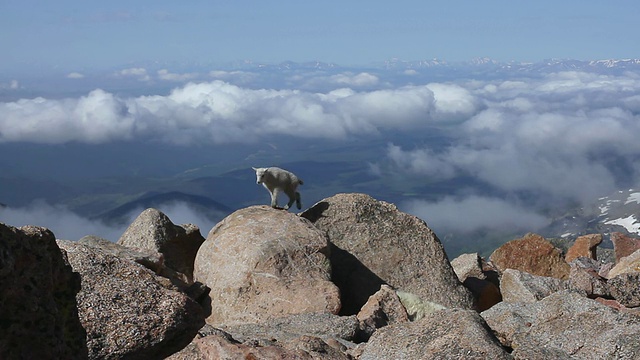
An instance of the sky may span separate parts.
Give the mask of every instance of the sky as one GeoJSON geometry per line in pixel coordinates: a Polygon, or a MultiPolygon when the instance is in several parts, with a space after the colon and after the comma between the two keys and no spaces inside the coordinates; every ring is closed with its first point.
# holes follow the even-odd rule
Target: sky
{"type": "MultiPolygon", "coordinates": [[[[404,134],[415,140],[428,128],[437,128],[451,139],[439,148],[422,142],[399,143],[390,139],[383,150],[385,157],[372,161],[371,169],[381,176],[397,175],[446,181],[464,177],[476,179],[494,190],[491,194],[463,188],[436,200],[418,197],[398,205],[437,227],[472,231],[488,224],[526,228],[543,225],[548,220],[541,210],[556,201],[582,204],[626,186],[640,186],[640,71],[605,73],[574,70],[485,78],[469,76],[445,80],[429,78],[417,68],[394,74],[394,82],[383,72],[360,66],[395,58],[414,60],[438,58],[457,62],[485,56],[501,61],[538,61],[549,58],[590,60],[640,58],[637,28],[638,1],[455,1],[343,2],[275,1],[183,1],[125,2],[0,0],[0,143],[64,144],[68,143],[101,144],[148,141],[183,146],[272,141],[283,136],[307,144],[317,140],[384,139],[387,133],[404,134]],[[247,59],[258,62],[313,61],[333,62],[352,67],[332,72],[306,70],[279,74],[278,86],[270,86],[271,75],[249,69],[232,69],[214,65],[189,69],[189,64],[221,64],[247,59]],[[39,75],[50,72],[62,79],[43,91],[51,77],[39,75]],[[90,75],[95,71],[107,74],[100,78],[90,75]]],[[[58,204],[36,205],[13,215],[47,221],[61,214],[58,204]]],[[[63,223],[74,224],[85,221],[70,213],[63,223]]]]}
{"type": "Polygon", "coordinates": [[[501,61],[537,61],[549,58],[567,58],[585,60],[638,57],[637,16],[640,11],[640,3],[634,0],[498,1],[337,1],[219,1],[203,0],[138,2],[117,0],[105,2],[85,1],[1,0],[0,5],[0,71],[26,71],[33,68],[78,71],[118,67],[141,62],[201,62],[222,64],[245,60],[273,63],[284,61],[325,61],[347,66],[363,65],[392,58],[415,60],[438,58],[450,61],[463,61],[486,56],[501,61]]]}

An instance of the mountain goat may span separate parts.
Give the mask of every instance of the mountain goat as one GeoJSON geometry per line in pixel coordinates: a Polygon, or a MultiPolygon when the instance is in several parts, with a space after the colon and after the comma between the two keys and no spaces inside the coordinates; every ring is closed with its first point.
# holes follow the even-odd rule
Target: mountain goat
{"type": "Polygon", "coordinates": [[[298,186],[303,184],[303,181],[294,174],[286,170],[277,167],[259,168],[251,167],[256,172],[257,184],[261,184],[270,192],[271,198],[271,207],[278,208],[277,199],[279,192],[284,192],[289,198],[289,202],[283,209],[288,210],[295,201],[298,209],[302,207],[300,194],[297,190],[298,186]]]}

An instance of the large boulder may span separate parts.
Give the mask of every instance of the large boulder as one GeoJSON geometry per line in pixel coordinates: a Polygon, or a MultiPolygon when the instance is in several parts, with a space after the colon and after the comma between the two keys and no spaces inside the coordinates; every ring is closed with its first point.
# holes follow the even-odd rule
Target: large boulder
{"type": "Polygon", "coordinates": [[[498,268],[501,272],[507,269],[515,269],[535,275],[549,277],[554,277],[562,279],[567,279],[570,271],[570,265],[565,261],[561,250],[557,248],[549,241],[539,235],[530,233],[521,238],[507,242],[497,249],[491,254],[490,259],[498,268]]]}
{"type": "Polygon", "coordinates": [[[633,253],[618,260],[617,264],[607,272],[607,279],[611,279],[621,274],[628,273],[640,272],[640,250],[638,250],[633,253]]]}
{"type": "Polygon", "coordinates": [[[359,360],[398,359],[409,360],[438,359],[513,359],[488,329],[483,319],[474,310],[452,309],[445,309],[430,314],[419,321],[392,325],[377,330],[365,346],[359,360]]]}
{"type": "Polygon", "coordinates": [[[88,354],[85,331],[80,322],[75,297],[80,288],[80,277],[74,273],[69,265],[66,252],[60,250],[56,244],[54,234],[45,228],[30,226],[17,228],[0,223],[0,359],[85,359],[88,354]]]}
{"type": "Polygon", "coordinates": [[[502,275],[500,283],[500,288],[503,300],[507,302],[521,302],[530,303],[535,302],[556,292],[566,288],[565,281],[557,278],[539,276],[520,271],[513,269],[506,269],[502,275]]]}
{"type": "Polygon", "coordinates": [[[513,355],[517,359],[558,358],[593,359],[636,359],[640,351],[640,339],[637,335],[640,330],[640,317],[623,313],[574,292],[559,291],[535,303],[515,303],[503,302],[480,314],[504,345],[513,348],[513,355]]]}
{"type": "Polygon", "coordinates": [[[183,275],[183,281],[187,284],[191,284],[193,280],[194,259],[199,248],[204,240],[197,225],[187,224],[180,226],[173,224],[165,214],[154,208],[150,208],[143,211],[130,225],[120,238],[117,243],[126,247],[152,250],[163,254],[165,266],[183,275]]]}
{"type": "Polygon", "coordinates": [[[615,262],[618,263],[621,259],[630,255],[640,249],[640,239],[633,237],[627,235],[619,232],[611,232],[610,238],[613,244],[615,257],[615,262]]]}
{"type": "Polygon", "coordinates": [[[194,275],[196,280],[211,288],[211,313],[206,322],[213,324],[224,324],[259,321],[291,314],[310,312],[338,313],[340,309],[340,297],[338,288],[331,282],[331,268],[328,258],[329,245],[326,236],[305,219],[291,213],[264,206],[253,206],[236,211],[215,226],[209,233],[196,256],[194,275]]]}
{"type": "Polygon", "coordinates": [[[587,234],[589,235],[584,235],[577,238],[572,246],[568,250],[565,256],[565,261],[568,263],[579,257],[586,257],[597,261],[597,246],[602,242],[603,238],[602,234],[587,234]]]}
{"type": "Polygon", "coordinates": [[[379,201],[365,194],[338,194],[319,202],[301,215],[313,222],[316,227],[326,233],[331,243],[331,264],[333,268],[333,279],[342,292],[343,308],[342,314],[356,314],[371,296],[379,290],[382,284],[387,284],[396,289],[415,294],[423,299],[448,307],[473,308],[473,298],[470,292],[460,283],[449,262],[441,242],[423,220],[398,210],[395,205],[383,201],[379,201]]]}
{"type": "Polygon", "coordinates": [[[122,259],[100,249],[75,242],[58,240],[58,245],[68,253],[69,261],[74,271],[79,273],[81,278],[81,289],[76,296],[79,312],[80,320],[86,331],[86,340],[90,359],[114,359],[118,358],[137,359],[162,358],[186,346],[204,324],[204,316],[202,308],[183,293],[168,289],[162,285],[160,279],[152,271],[133,261],[122,259]]]}

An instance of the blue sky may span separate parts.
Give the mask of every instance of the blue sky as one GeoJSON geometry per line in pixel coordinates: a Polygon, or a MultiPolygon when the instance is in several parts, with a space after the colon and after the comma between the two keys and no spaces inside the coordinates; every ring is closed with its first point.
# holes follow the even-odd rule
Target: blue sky
{"type": "Polygon", "coordinates": [[[637,33],[637,16],[640,12],[640,2],[630,0],[614,1],[573,0],[569,1],[319,1],[165,1],[140,2],[128,1],[68,1],[1,0],[0,5],[0,70],[9,71],[37,66],[75,70],[112,68],[143,61],[226,63],[239,60],[270,62],[318,60],[346,65],[363,65],[392,58],[415,60],[438,58],[450,61],[462,61],[480,57],[488,57],[503,61],[537,61],[547,58],[568,58],[584,60],[639,57],[640,42],[637,33]]]}

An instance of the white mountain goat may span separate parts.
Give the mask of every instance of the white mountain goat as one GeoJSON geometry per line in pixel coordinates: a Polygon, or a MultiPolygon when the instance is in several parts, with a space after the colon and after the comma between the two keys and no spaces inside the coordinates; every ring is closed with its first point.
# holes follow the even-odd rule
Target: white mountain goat
{"type": "Polygon", "coordinates": [[[251,167],[256,172],[257,184],[261,184],[270,192],[271,198],[271,207],[278,208],[277,199],[279,192],[284,192],[289,198],[289,202],[283,209],[288,210],[295,201],[298,209],[302,207],[300,194],[297,190],[298,186],[303,184],[303,181],[294,174],[286,170],[277,167],[259,168],[251,167]]]}

